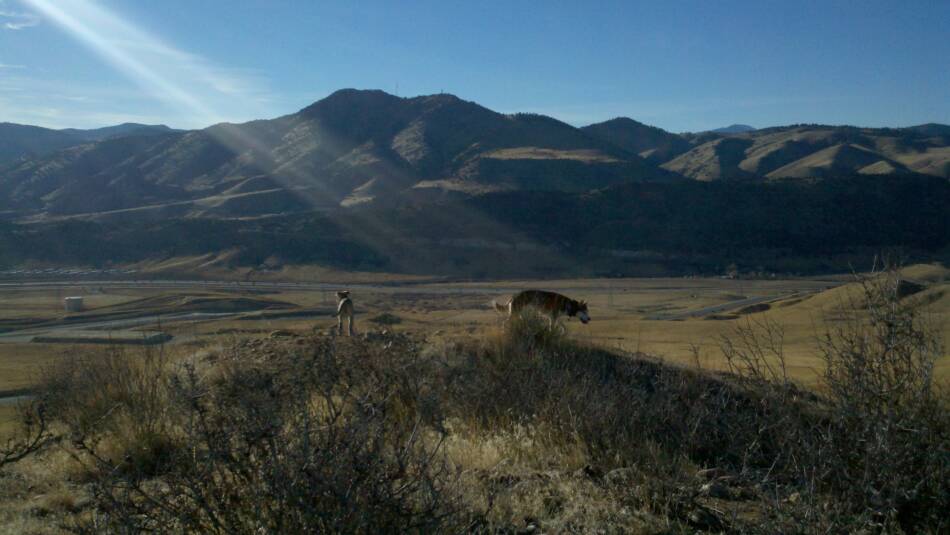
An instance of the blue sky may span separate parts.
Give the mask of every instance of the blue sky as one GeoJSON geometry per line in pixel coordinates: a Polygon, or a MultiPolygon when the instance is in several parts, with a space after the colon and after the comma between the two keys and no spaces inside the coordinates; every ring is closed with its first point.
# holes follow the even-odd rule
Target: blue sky
{"type": "Polygon", "coordinates": [[[405,97],[446,91],[502,112],[526,111],[547,114],[578,126],[623,115],[673,131],[697,131],[739,122],[761,127],[802,122],[875,126],[904,126],[928,122],[950,123],[950,1],[726,1],[586,2],[524,1],[339,2],[272,0],[0,0],[0,120],[54,127],[94,127],[126,121],[161,123],[183,128],[203,127],[218,121],[242,121],[288,114],[343,87],[379,88],[405,97]]]}

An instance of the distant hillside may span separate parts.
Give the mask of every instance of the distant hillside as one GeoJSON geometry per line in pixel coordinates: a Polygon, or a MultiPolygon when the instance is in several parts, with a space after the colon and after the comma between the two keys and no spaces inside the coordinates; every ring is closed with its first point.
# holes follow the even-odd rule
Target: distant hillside
{"type": "Polygon", "coordinates": [[[609,142],[627,151],[637,154],[651,162],[660,163],[667,161],[687,151],[692,147],[691,143],[679,135],[673,134],[659,128],[647,125],[626,117],[622,117],[580,128],[585,132],[596,138],[609,142]]]}
{"type": "Polygon", "coordinates": [[[739,133],[748,132],[756,130],[756,128],[748,125],[742,124],[733,124],[726,127],[723,127],[711,130],[711,132],[726,134],[732,134],[739,133]]]}
{"type": "Polygon", "coordinates": [[[25,158],[33,158],[49,155],[59,150],[84,143],[117,137],[136,135],[146,135],[171,132],[174,131],[165,125],[149,125],[130,123],[90,130],[76,129],[55,130],[34,126],[9,123],[0,123],[0,166],[25,158]]]}
{"type": "Polygon", "coordinates": [[[85,141],[99,141],[111,138],[133,136],[163,134],[179,131],[171,128],[165,125],[149,125],[137,123],[125,123],[117,125],[93,129],[67,129],[59,130],[59,132],[67,133],[85,141]]]}
{"type": "Polygon", "coordinates": [[[699,133],[673,134],[624,117],[582,128],[588,134],[640,155],[649,161],[677,174],[702,181],[743,179],[753,180],[823,178],[854,174],[883,174],[898,175],[915,173],[950,178],[950,126],[932,123],[904,128],[860,128],[847,126],[799,125],[761,129],[740,125],[699,133]]]}
{"type": "Polygon", "coordinates": [[[75,145],[82,141],[74,135],[60,131],[33,126],[10,123],[0,123],[0,166],[21,158],[47,155],[61,149],[75,145]]]}
{"type": "Polygon", "coordinates": [[[292,115],[240,124],[219,124],[203,130],[105,139],[6,167],[0,175],[0,187],[7,209],[34,215],[94,213],[139,210],[142,217],[194,216],[209,215],[209,208],[235,207],[214,213],[235,216],[351,206],[375,200],[389,201],[399,195],[426,197],[457,193],[472,194],[504,190],[586,191],[628,181],[678,179],[677,175],[650,164],[637,155],[549,117],[529,114],[504,115],[448,94],[400,99],[383,91],[342,90],[292,115]]]}
{"type": "Polygon", "coordinates": [[[731,262],[749,263],[758,270],[814,271],[847,269],[848,261],[890,248],[906,249],[912,255],[947,256],[950,185],[950,128],[936,123],[893,130],[802,124],[729,134],[710,132],[677,135],[623,117],[579,129],[541,114],[502,114],[448,94],[401,98],[380,91],[343,89],[290,115],[240,124],[221,123],[201,130],[176,131],[163,126],[128,124],[89,131],[60,131],[6,124],[0,126],[9,160],[0,164],[0,266],[34,261],[96,264],[216,254],[239,266],[258,266],[273,257],[289,263],[323,263],[349,268],[477,277],[714,272],[731,262]]]}
{"type": "Polygon", "coordinates": [[[854,174],[904,174],[915,173],[950,178],[950,127],[934,124],[898,129],[879,129],[814,125],[801,125],[763,129],[724,137],[715,134],[691,137],[695,147],[664,163],[661,167],[697,180],[817,178],[854,174]]]}
{"type": "Polygon", "coordinates": [[[741,164],[745,157],[745,152],[752,143],[748,138],[725,137],[704,143],[662,165],[662,167],[691,178],[704,181],[724,179],[737,179],[754,178],[753,174],[740,168],[741,164]]]}
{"type": "Polygon", "coordinates": [[[716,131],[678,135],[624,117],[578,129],[549,117],[531,114],[504,115],[448,94],[401,98],[376,90],[344,89],[291,115],[239,124],[224,123],[195,131],[176,131],[162,125],[125,124],[93,130],[53,130],[9,124],[0,125],[0,211],[8,218],[39,220],[65,216],[127,220],[142,218],[153,220],[181,217],[247,217],[333,209],[371,203],[428,202],[500,191],[550,191],[581,192],[637,181],[814,179],[850,175],[928,175],[950,178],[950,127],[936,123],[892,130],[818,125],[798,125],[747,131],[739,125],[716,131]]]}
{"type": "Polygon", "coordinates": [[[836,180],[763,182],[733,181],[631,182],[588,193],[549,191],[500,191],[477,196],[379,206],[366,204],[333,213],[310,212],[262,218],[172,218],[154,221],[141,217],[93,221],[75,219],[39,224],[11,224],[0,221],[0,267],[28,262],[97,265],[179,257],[217,256],[233,266],[258,266],[275,259],[288,264],[317,263],[338,268],[470,277],[530,277],[720,273],[732,262],[744,270],[805,273],[847,271],[850,265],[869,265],[875,253],[897,249],[906,259],[950,260],[950,219],[945,216],[950,201],[950,180],[917,175],[840,177],[836,180]]]}

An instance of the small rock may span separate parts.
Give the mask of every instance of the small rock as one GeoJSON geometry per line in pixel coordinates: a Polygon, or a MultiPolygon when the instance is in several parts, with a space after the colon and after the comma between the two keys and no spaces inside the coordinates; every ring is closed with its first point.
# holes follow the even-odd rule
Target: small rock
{"type": "Polygon", "coordinates": [[[275,330],[270,333],[269,338],[277,338],[290,337],[297,336],[293,332],[285,330],[275,330]]]}
{"type": "Polygon", "coordinates": [[[523,533],[527,534],[530,533],[535,533],[539,532],[538,520],[532,517],[524,517],[525,528],[518,532],[523,533]]]}
{"type": "Polygon", "coordinates": [[[590,465],[585,465],[584,467],[574,472],[575,477],[584,478],[597,479],[601,479],[604,475],[603,471],[597,468],[590,465]]]}
{"type": "Polygon", "coordinates": [[[724,526],[720,518],[706,508],[701,506],[697,506],[688,513],[687,518],[687,522],[694,527],[703,530],[722,530],[724,526]]]}
{"type": "Polygon", "coordinates": [[[714,498],[727,499],[732,497],[732,493],[729,488],[717,481],[704,484],[700,488],[700,492],[704,495],[714,498]]]}
{"type": "Polygon", "coordinates": [[[634,480],[636,473],[634,468],[617,468],[607,473],[604,477],[605,482],[616,485],[627,483],[634,480]]]}
{"type": "Polygon", "coordinates": [[[714,467],[697,471],[696,476],[701,479],[711,480],[716,479],[722,477],[726,475],[726,473],[723,469],[714,467]]]}

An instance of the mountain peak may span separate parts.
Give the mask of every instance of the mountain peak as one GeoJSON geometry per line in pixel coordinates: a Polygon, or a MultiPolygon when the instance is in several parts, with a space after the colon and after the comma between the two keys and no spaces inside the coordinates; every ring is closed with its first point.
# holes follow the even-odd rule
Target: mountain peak
{"type": "Polygon", "coordinates": [[[350,105],[360,105],[376,103],[395,102],[399,101],[410,102],[460,103],[464,101],[456,95],[449,93],[439,93],[409,97],[400,97],[379,89],[367,89],[345,88],[335,91],[326,97],[312,104],[306,109],[321,105],[345,106],[350,105]]]}
{"type": "Polygon", "coordinates": [[[586,126],[580,129],[594,137],[608,142],[629,152],[640,155],[655,163],[667,160],[690,149],[690,144],[682,137],[659,128],[645,124],[627,117],[618,117],[607,121],[586,126]]]}
{"type": "Polygon", "coordinates": [[[436,93],[438,94],[421,95],[412,99],[413,100],[417,99],[431,102],[446,103],[450,103],[463,102],[463,100],[457,96],[453,94],[449,93],[436,93]]]}
{"type": "Polygon", "coordinates": [[[380,89],[369,89],[343,88],[335,91],[323,99],[324,100],[344,99],[353,98],[399,98],[380,89]]]}
{"type": "Polygon", "coordinates": [[[603,125],[611,125],[620,126],[624,125],[629,126],[649,126],[644,123],[625,116],[619,116],[621,117],[616,117],[598,124],[603,125]]]}
{"type": "Polygon", "coordinates": [[[345,88],[340,89],[300,110],[300,113],[306,114],[321,108],[344,106],[364,105],[375,103],[393,102],[401,99],[384,91],[377,89],[365,89],[345,88]]]}

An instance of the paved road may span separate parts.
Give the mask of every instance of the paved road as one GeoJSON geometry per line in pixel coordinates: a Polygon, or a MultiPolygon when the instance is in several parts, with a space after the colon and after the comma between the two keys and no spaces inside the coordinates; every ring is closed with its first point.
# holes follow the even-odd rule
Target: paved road
{"type": "MultiPolygon", "coordinates": [[[[188,289],[193,290],[209,289],[218,290],[261,290],[332,291],[345,287],[352,290],[440,295],[476,294],[497,295],[505,291],[490,287],[429,287],[421,285],[432,283],[409,283],[351,284],[308,282],[254,282],[187,280],[41,280],[21,281],[1,280],[0,289],[29,289],[33,290],[65,288],[73,288],[80,286],[112,288],[188,289]]],[[[185,321],[206,321],[237,316],[248,311],[217,313],[196,312],[158,315],[148,314],[140,317],[111,320],[78,320],[0,333],[0,343],[28,342],[36,336],[80,330],[120,330],[144,325],[185,321]]]]}
{"type": "Polygon", "coordinates": [[[15,405],[19,402],[23,401],[27,401],[33,397],[31,394],[19,394],[21,395],[8,396],[4,397],[0,395],[0,406],[4,406],[15,405]]]}
{"type": "Polygon", "coordinates": [[[210,313],[204,312],[191,312],[187,313],[156,315],[151,314],[139,317],[114,320],[100,320],[84,321],[78,320],[67,323],[55,324],[0,333],[0,343],[28,342],[37,336],[81,330],[99,330],[103,331],[116,330],[123,330],[144,325],[176,322],[181,321],[207,321],[221,319],[242,314],[243,312],[210,313]]]}
{"type": "MultiPolygon", "coordinates": [[[[511,293],[518,287],[509,282],[503,286],[496,285],[486,286],[471,283],[431,280],[370,283],[348,283],[239,281],[183,280],[110,280],[88,279],[56,280],[28,280],[0,279],[0,289],[46,289],[88,287],[179,289],[258,290],[334,291],[342,288],[380,292],[442,295],[475,294],[493,295],[511,293]]],[[[551,281],[547,288],[563,292],[599,293],[635,290],[609,281],[603,281],[602,285],[583,284],[573,285],[564,285],[551,281]]],[[[838,281],[815,280],[802,280],[802,288],[814,288],[838,285],[838,281]]],[[[695,280],[685,280],[685,284],[697,291],[706,289],[713,290],[721,287],[717,284],[697,284],[695,280]]],[[[664,287],[657,286],[643,289],[641,291],[662,291],[664,287]]],[[[539,281],[531,281],[530,287],[537,288],[539,281]]],[[[673,281],[669,289],[681,288],[673,281]]]]}
{"type": "Polygon", "coordinates": [[[0,283],[0,289],[28,289],[32,290],[83,287],[98,288],[146,288],[161,289],[222,290],[325,291],[334,291],[345,288],[350,290],[395,293],[408,293],[438,295],[479,294],[490,295],[503,293],[507,290],[492,287],[465,286],[461,287],[431,286],[428,285],[446,283],[418,282],[378,283],[374,284],[362,283],[279,282],[204,281],[200,280],[143,280],[139,281],[119,280],[26,281],[18,282],[3,279],[0,283]]]}
{"type": "MultiPolygon", "coordinates": [[[[0,289],[41,289],[74,288],[78,286],[117,288],[188,289],[238,290],[242,291],[253,290],[334,291],[342,287],[357,291],[438,295],[478,295],[495,296],[512,293],[513,289],[494,286],[462,285],[456,286],[444,281],[405,281],[370,284],[366,283],[350,284],[311,282],[265,282],[190,280],[27,280],[17,281],[5,279],[0,281],[0,289]]],[[[118,329],[155,323],[160,320],[166,322],[186,320],[219,319],[238,313],[199,313],[155,316],[144,316],[140,318],[59,325],[0,334],[0,341],[13,341],[11,337],[33,336],[50,332],[72,329],[118,329]]],[[[653,315],[645,318],[651,320],[675,320],[703,316],[726,310],[760,303],[778,298],[774,295],[752,297],[681,313],[653,315]]],[[[551,285],[551,289],[571,294],[578,292],[584,294],[624,291],[609,282],[604,282],[603,286],[582,285],[578,286],[567,286],[551,285]]],[[[812,283],[817,287],[827,287],[828,281],[821,282],[816,280],[812,283]]],[[[810,293],[817,290],[809,288],[803,293],[810,293]]],[[[663,288],[651,288],[644,291],[656,291],[663,288]]],[[[706,289],[698,285],[694,290],[706,289]]],[[[709,289],[717,288],[713,284],[709,289]]]]}
{"type": "Polygon", "coordinates": [[[662,314],[646,317],[647,320],[680,320],[695,317],[700,317],[719,312],[752,305],[781,298],[786,296],[774,296],[769,296],[751,297],[711,306],[696,310],[672,314],[662,314]]]}

